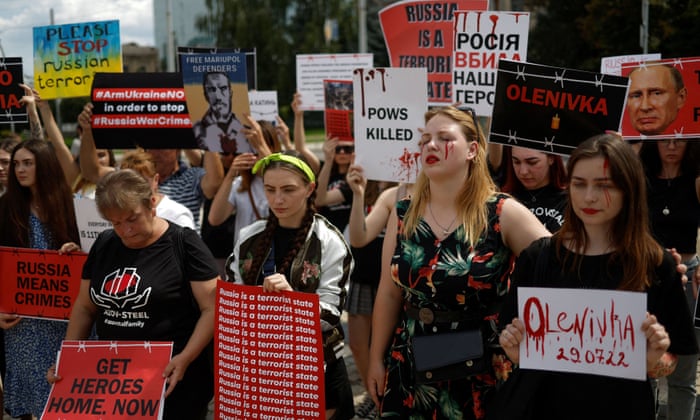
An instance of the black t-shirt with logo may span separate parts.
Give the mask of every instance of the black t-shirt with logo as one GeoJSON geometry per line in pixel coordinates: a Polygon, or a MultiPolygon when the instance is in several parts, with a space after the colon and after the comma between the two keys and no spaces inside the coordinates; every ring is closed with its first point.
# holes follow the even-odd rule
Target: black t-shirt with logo
{"type": "Polygon", "coordinates": [[[131,340],[174,341],[174,354],[180,353],[193,331],[199,316],[199,310],[193,297],[189,282],[209,280],[218,276],[214,259],[210,251],[195,231],[171,224],[165,233],[154,243],[144,248],[136,249],[127,248],[112,229],[102,232],[91,249],[83,269],[82,278],[90,280],[90,299],[98,308],[97,333],[100,340],[131,340]],[[178,245],[178,229],[184,229],[180,242],[182,246],[178,245]]]}

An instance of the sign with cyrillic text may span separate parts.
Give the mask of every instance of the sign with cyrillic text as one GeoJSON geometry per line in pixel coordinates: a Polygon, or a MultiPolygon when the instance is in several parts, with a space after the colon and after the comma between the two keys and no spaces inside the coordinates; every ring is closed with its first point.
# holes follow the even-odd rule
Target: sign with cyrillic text
{"type": "Polygon", "coordinates": [[[94,420],[98,419],[125,420],[151,420],[162,419],[166,381],[163,373],[172,356],[173,342],[87,341],[63,341],[56,366],[57,374],[63,379],[53,384],[48,400],[41,418],[45,420],[94,420]]]}
{"type": "Polygon", "coordinates": [[[81,252],[59,255],[57,251],[22,248],[0,247],[0,313],[15,314],[29,317],[62,320],[69,319],[71,310],[79,291],[83,264],[87,258],[87,254],[81,252]]]}
{"type": "Polygon", "coordinates": [[[391,67],[427,68],[427,90],[430,105],[448,105],[453,102],[452,83],[452,63],[454,47],[453,24],[456,11],[461,10],[486,11],[488,7],[488,0],[459,0],[445,1],[423,0],[406,0],[393,3],[379,11],[379,19],[389,58],[391,67]]]}
{"type": "Polygon", "coordinates": [[[627,93],[628,79],[624,77],[528,63],[499,60],[494,107],[492,115],[489,142],[529,148],[548,153],[568,155],[583,141],[591,136],[618,129],[624,108],[627,93]]]}
{"type": "Polygon", "coordinates": [[[493,109],[497,70],[499,59],[507,59],[513,61],[527,61],[527,53],[529,22],[529,13],[514,12],[455,11],[453,75],[453,101],[473,108],[478,116],[490,116],[493,109]]]}
{"type": "Polygon", "coordinates": [[[526,333],[525,339],[520,343],[520,368],[568,372],[574,372],[640,380],[646,379],[646,337],[640,327],[646,316],[646,293],[607,290],[519,287],[518,292],[518,314],[525,325],[526,333]]]}
{"type": "Polygon", "coordinates": [[[34,86],[43,99],[48,99],[89,96],[95,72],[121,73],[123,71],[119,24],[119,20],[111,20],[36,27],[33,28],[34,54],[34,86]]]}
{"type": "Polygon", "coordinates": [[[250,112],[253,119],[257,121],[268,121],[277,126],[278,106],[278,96],[277,91],[261,91],[255,90],[248,92],[248,95],[250,103],[250,112]]]}
{"type": "Polygon", "coordinates": [[[420,134],[418,128],[423,126],[424,117],[428,104],[428,97],[426,85],[427,71],[423,68],[378,68],[374,69],[356,69],[353,80],[355,103],[355,163],[362,166],[367,179],[413,183],[420,169],[420,151],[418,144],[420,134]]]}
{"type": "Polygon", "coordinates": [[[292,292],[267,293],[261,287],[240,285],[219,281],[217,288],[217,308],[215,338],[216,355],[215,366],[215,419],[285,418],[316,419],[325,417],[324,362],[319,309],[319,296],[314,293],[292,292]]]}

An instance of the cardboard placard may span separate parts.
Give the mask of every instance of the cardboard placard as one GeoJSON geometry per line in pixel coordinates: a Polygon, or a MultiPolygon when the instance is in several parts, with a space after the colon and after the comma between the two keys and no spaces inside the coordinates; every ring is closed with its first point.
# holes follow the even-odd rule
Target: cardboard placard
{"type": "Polygon", "coordinates": [[[24,90],[18,85],[23,83],[23,66],[21,57],[0,57],[0,124],[19,123],[28,123],[28,117],[26,107],[19,102],[24,94],[24,90]]]}
{"type": "Polygon", "coordinates": [[[640,380],[646,380],[646,337],[640,327],[646,316],[646,293],[610,290],[520,287],[518,291],[518,314],[525,325],[526,337],[520,344],[520,368],[568,372],[574,372],[640,380]]]}
{"type": "Polygon", "coordinates": [[[416,0],[405,0],[393,3],[379,11],[379,19],[388,53],[391,67],[426,68],[428,73],[427,88],[430,105],[447,105],[453,102],[452,85],[452,63],[454,47],[453,24],[456,11],[462,10],[486,11],[488,7],[488,0],[456,0],[448,1],[416,0]]]}
{"type": "Polygon", "coordinates": [[[638,139],[649,140],[669,138],[700,138],[700,57],[686,57],[666,59],[650,62],[638,63],[628,62],[622,64],[622,75],[630,78],[630,89],[623,118],[619,130],[625,139],[638,139]],[[669,72],[664,76],[664,71],[659,71],[664,66],[669,66],[678,70],[685,86],[686,93],[684,101],[676,101],[676,87],[669,72]],[[635,83],[636,75],[629,75],[637,67],[643,74],[644,84],[635,83]],[[643,124],[634,123],[633,119],[649,120],[643,124]],[[640,88],[647,91],[646,100],[640,88]],[[637,100],[633,98],[642,94],[637,100]],[[654,131],[647,131],[650,127],[654,131]]]}
{"type": "Polygon", "coordinates": [[[193,134],[191,121],[188,112],[180,73],[126,73],[120,74],[96,73],[91,94],[93,105],[92,128],[97,148],[108,148],[126,149],[140,147],[148,149],[198,148],[193,134]]]}
{"type": "Polygon", "coordinates": [[[325,418],[324,366],[318,295],[313,293],[293,292],[270,293],[264,291],[261,287],[240,285],[219,281],[217,288],[217,309],[215,337],[215,418],[325,418]]]}
{"type": "Polygon", "coordinates": [[[529,13],[517,12],[503,12],[459,11],[455,14],[455,34],[453,64],[453,101],[473,108],[478,116],[491,116],[495,92],[497,69],[499,59],[507,59],[513,61],[527,61],[527,53],[529,22],[529,13]]]}
{"type": "Polygon", "coordinates": [[[100,72],[121,73],[123,70],[119,24],[119,20],[111,20],[33,27],[34,57],[34,87],[40,94],[43,99],[48,99],[89,96],[95,73],[100,72]]]}
{"type": "Polygon", "coordinates": [[[568,155],[583,141],[594,135],[601,134],[607,130],[616,131],[623,112],[627,91],[628,79],[623,77],[536,64],[499,60],[495,99],[490,131],[489,142],[529,148],[548,153],[568,155]]]}
{"type": "Polygon", "coordinates": [[[0,313],[16,314],[22,316],[60,320],[68,320],[80,288],[83,264],[87,258],[87,254],[81,252],[59,255],[57,251],[22,248],[0,247],[0,313]]]}
{"type": "Polygon", "coordinates": [[[428,96],[426,87],[427,71],[423,68],[378,68],[356,70],[353,78],[355,102],[357,109],[355,113],[355,146],[356,156],[355,163],[362,166],[366,177],[373,180],[378,180],[414,183],[421,166],[418,142],[420,135],[418,128],[423,126],[424,116],[427,109],[428,96]]]}
{"type": "Polygon", "coordinates": [[[41,418],[45,420],[70,420],[126,419],[150,420],[163,419],[164,392],[166,383],[163,373],[171,358],[173,346],[172,342],[89,341],[63,341],[56,368],[61,380],[53,384],[49,397],[41,418]]]}

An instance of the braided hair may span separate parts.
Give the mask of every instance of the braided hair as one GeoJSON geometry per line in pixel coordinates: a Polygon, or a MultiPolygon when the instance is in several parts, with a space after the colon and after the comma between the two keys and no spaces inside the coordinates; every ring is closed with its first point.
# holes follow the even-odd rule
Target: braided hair
{"type": "MultiPolygon", "coordinates": [[[[243,280],[245,284],[252,285],[258,284],[258,280],[261,269],[268,255],[274,239],[274,234],[280,222],[271,210],[265,228],[261,233],[253,250],[253,260],[250,268],[245,274],[243,280]]],[[[314,189],[307,199],[307,208],[299,229],[287,253],[282,260],[281,264],[275,269],[279,273],[286,273],[297,254],[305,242],[313,223],[314,217],[317,212],[314,202],[316,197],[316,190],[314,189]]],[[[302,170],[290,163],[283,161],[272,161],[262,170],[262,177],[268,169],[282,168],[297,173],[304,181],[307,185],[312,182],[302,170]]],[[[284,154],[296,157],[306,163],[306,159],[300,154],[294,151],[285,151],[284,154]]],[[[295,279],[287,279],[294,289],[295,279]]]]}

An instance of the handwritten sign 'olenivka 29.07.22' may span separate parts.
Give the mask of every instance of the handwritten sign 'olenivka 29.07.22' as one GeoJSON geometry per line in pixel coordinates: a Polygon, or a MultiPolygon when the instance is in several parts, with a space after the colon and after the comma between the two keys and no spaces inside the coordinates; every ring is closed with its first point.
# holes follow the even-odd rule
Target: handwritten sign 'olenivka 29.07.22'
{"type": "Polygon", "coordinates": [[[520,287],[518,291],[518,311],[526,329],[526,338],[520,343],[520,366],[524,368],[555,371],[584,373],[641,380],[646,379],[646,339],[640,328],[646,316],[646,293],[603,290],[520,287]]]}

